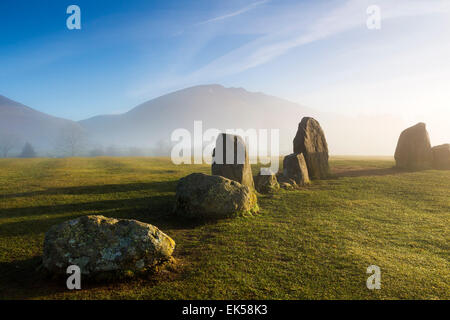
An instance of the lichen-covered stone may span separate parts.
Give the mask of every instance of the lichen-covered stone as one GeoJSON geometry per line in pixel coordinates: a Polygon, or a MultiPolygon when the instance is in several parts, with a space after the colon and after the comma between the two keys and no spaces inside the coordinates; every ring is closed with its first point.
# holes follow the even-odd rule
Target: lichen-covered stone
{"type": "Polygon", "coordinates": [[[309,175],[307,166],[303,154],[290,154],[284,158],[283,163],[283,175],[286,179],[295,181],[298,186],[304,186],[310,183],[309,175]]]}
{"type": "Polygon", "coordinates": [[[278,173],[276,176],[279,183],[281,189],[290,190],[300,189],[299,188],[299,187],[293,179],[288,178],[282,173],[278,173]]]}
{"type": "Polygon", "coordinates": [[[426,169],[431,167],[432,159],[432,154],[430,140],[428,132],[427,132],[425,123],[419,123],[403,131],[400,135],[395,153],[395,158],[397,167],[412,170],[419,169],[426,169]]]}
{"type": "Polygon", "coordinates": [[[175,247],[175,242],[155,226],[134,220],[108,218],[98,215],[96,216],[84,216],[52,227],[45,235],[43,258],[43,267],[52,273],[65,274],[68,265],[77,265],[84,276],[94,276],[104,273],[138,273],[154,267],[170,259],[175,247]]]}
{"type": "Polygon", "coordinates": [[[294,190],[298,187],[294,184],[293,184],[286,182],[281,182],[280,184],[280,188],[286,190],[294,190]]]}
{"type": "Polygon", "coordinates": [[[434,169],[446,170],[450,170],[450,144],[444,144],[442,145],[433,147],[431,150],[432,150],[432,164],[434,169]]]}
{"type": "Polygon", "coordinates": [[[219,176],[212,176],[200,173],[195,173],[182,178],[179,182],[176,189],[176,200],[175,211],[180,215],[192,218],[209,218],[214,219],[232,217],[257,213],[259,211],[256,194],[249,188],[235,181],[219,176]]]}
{"type": "Polygon", "coordinates": [[[329,176],[329,160],[328,147],[324,132],[321,127],[318,121],[309,117],[305,117],[301,121],[298,127],[298,130],[293,142],[294,154],[303,154],[305,159],[309,174],[309,178],[314,179],[323,179],[329,176]]]}
{"type": "Polygon", "coordinates": [[[248,187],[253,191],[255,188],[251,167],[248,154],[244,140],[239,136],[228,134],[219,134],[216,141],[216,147],[213,152],[213,159],[211,169],[212,171],[212,175],[218,175],[237,182],[248,187]]]}
{"type": "Polygon", "coordinates": [[[254,178],[255,183],[255,187],[257,191],[263,194],[268,193],[274,193],[280,189],[280,186],[275,175],[271,174],[272,175],[262,175],[260,174],[254,178]]]}

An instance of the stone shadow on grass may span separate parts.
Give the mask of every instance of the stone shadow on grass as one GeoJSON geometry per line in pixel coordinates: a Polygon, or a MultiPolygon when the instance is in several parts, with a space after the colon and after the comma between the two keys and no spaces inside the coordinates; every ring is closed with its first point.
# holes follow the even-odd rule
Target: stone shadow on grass
{"type": "Polygon", "coordinates": [[[9,299],[7,300],[24,299],[37,298],[44,295],[59,293],[68,290],[64,286],[65,282],[63,280],[60,285],[53,281],[49,281],[44,274],[39,270],[42,260],[43,259],[37,256],[23,260],[16,260],[12,262],[0,262],[0,299],[9,299]]]}
{"type": "Polygon", "coordinates": [[[89,186],[81,186],[57,188],[48,188],[44,190],[9,194],[0,195],[0,199],[38,196],[47,195],[78,195],[99,194],[103,194],[138,191],[146,191],[153,190],[161,192],[169,192],[174,190],[178,181],[163,181],[144,183],[116,184],[97,185],[89,186]]]}
{"type": "Polygon", "coordinates": [[[35,256],[30,258],[22,260],[17,260],[10,262],[0,262],[0,300],[11,300],[38,299],[42,297],[46,297],[51,299],[56,295],[67,294],[61,299],[70,298],[70,294],[95,289],[106,290],[110,291],[115,289],[120,291],[122,285],[131,285],[135,282],[140,285],[144,282],[146,287],[153,286],[161,282],[173,281],[183,276],[182,267],[176,267],[177,262],[168,263],[163,272],[159,271],[143,274],[130,278],[93,279],[89,278],[81,277],[81,290],[70,290],[66,287],[66,283],[68,275],[52,275],[42,267],[42,257],[35,256]]]}
{"type": "Polygon", "coordinates": [[[46,194],[105,194],[115,192],[121,192],[145,190],[156,190],[160,192],[173,192],[173,194],[149,196],[145,197],[84,202],[15,208],[8,208],[0,209],[0,216],[6,218],[16,218],[22,221],[7,222],[0,224],[0,234],[15,236],[44,233],[53,225],[85,215],[102,215],[122,219],[133,219],[152,224],[164,231],[168,229],[188,229],[211,222],[209,221],[187,219],[174,214],[173,210],[175,205],[175,189],[177,181],[164,182],[138,183],[119,185],[105,185],[47,189],[46,194]]]}
{"type": "MultiPolygon", "coordinates": [[[[126,191],[155,190],[161,192],[170,192],[170,194],[157,195],[145,197],[97,201],[16,208],[6,208],[0,209],[0,216],[4,218],[15,218],[22,221],[7,222],[0,224],[0,234],[9,237],[17,237],[33,235],[43,235],[51,226],[85,215],[103,215],[109,217],[137,220],[154,225],[170,236],[172,231],[179,230],[189,230],[202,225],[216,223],[205,220],[198,220],[186,219],[173,213],[175,202],[175,188],[177,181],[135,184],[73,187],[59,189],[55,188],[40,192],[40,194],[102,194],[126,191]]],[[[33,257],[28,259],[0,263],[0,299],[20,299],[37,298],[50,295],[69,292],[66,288],[64,279],[54,280],[48,279],[42,271],[38,269],[41,263],[41,257],[33,257]]],[[[109,288],[109,284],[93,283],[87,283],[81,287],[84,289],[104,287],[109,288]]],[[[185,250],[179,248],[178,253],[182,258],[185,254],[185,250]]],[[[157,280],[147,279],[146,283],[150,285],[157,280]]],[[[22,193],[14,196],[30,196],[22,193]]]]}
{"type": "Polygon", "coordinates": [[[22,218],[22,221],[7,222],[0,224],[0,234],[11,236],[19,236],[44,233],[53,225],[85,215],[102,215],[113,218],[138,220],[145,223],[149,223],[158,227],[163,231],[177,229],[189,229],[212,222],[208,221],[187,219],[177,215],[173,211],[175,203],[175,195],[157,195],[148,197],[76,203],[58,205],[38,206],[0,209],[0,216],[6,218],[22,218]]]}

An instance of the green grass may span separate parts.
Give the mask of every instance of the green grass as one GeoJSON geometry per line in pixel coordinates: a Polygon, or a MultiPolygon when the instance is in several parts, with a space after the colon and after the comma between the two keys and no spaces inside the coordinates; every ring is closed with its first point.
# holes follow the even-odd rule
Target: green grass
{"type": "Polygon", "coordinates": [[[398,172],[392,169],[393,163],[389,158],[357,158],[337,157],[330,161],[335,175],[331,179],[315,182],[308,188],[297,191],[284,191],[272,196],[259,196],[260,214],[256,216],[204,223],[181,220],[172,216],[177,179],[193,172],[210,173],[207,165],[175,166],[167,159],[158,158],[24,159],[0,159],[0,299],[450,299],[449,241],[450,237],[450,171],[398,172]],[[73,292],[65,289],[65,280],[48,280],[38,270],[45,232],[53,225],[72,218],[90,214],[100,214],[110,217],[137,219],[158,226],[176,241],[175,257],[178,263],[175,269],[153,277],[113,283],[82,283],[83,290],[73,292]],[[371,264],[379,265],[382,273],[382,289],[373,291],[366,289],[366,268],[371,264]]]}

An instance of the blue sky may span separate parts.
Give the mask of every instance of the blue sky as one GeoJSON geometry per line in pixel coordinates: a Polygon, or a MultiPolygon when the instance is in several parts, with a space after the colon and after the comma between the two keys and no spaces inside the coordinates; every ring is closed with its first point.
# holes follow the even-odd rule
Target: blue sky
{"type": "Polygon", "coordinates": [[[2,0],[0,4],[0,94],[52,115],[78,120],[100,114],[124,112],[147,100],[172,91],[197,84],[217,83],[232,87],[243,87],[251,91],[259,91],[285,98],[321,111],[349,114],[390,114],[412,121],[421,120],[434,122],[441,139],[449,139],[446,119],[450,116],[450,41],[450,0],[362,0],[294,1],[290,0],[164,1],[134,0],[123,1],[49,0],[44,1],[2,0]],[[71,3],[81,7],[82,30],[66,29],[66,9],[71,3]],[[368,6],[376,4],[381,10],[381,30],[369,30],[366,25],[368,6]]]}

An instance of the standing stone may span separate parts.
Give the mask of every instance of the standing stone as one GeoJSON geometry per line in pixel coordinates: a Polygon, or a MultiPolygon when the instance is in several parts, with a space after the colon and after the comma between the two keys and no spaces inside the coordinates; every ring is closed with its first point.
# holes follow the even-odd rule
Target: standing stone
{"type": "Polygon", "coordinates": [[[82,275],[95,276],[107,273],[118,275],[130,272],[141,272],[154,267],[170,259],[175,247],[175,242],[155,226],[134,220],[108,218],[100,215],[96,216],[84,216],[52,227],[45,235],[43,255],[43,267],[54,274],[66,274],[67,266],[74,265],[80,267],[82,275]]]}
{"type": "Polygon", "coordinates": [[[244,140],[239,136],[227,134],[219,134],[216,141],[216,147],[213,152],[212,175],[216,175],[224,177],[237,182],[250,188],[250,190],[255,190],[254,182],[249,158],[244,140]]]}
{"type": "Polygon", "coordinates": [[[298,126],[298,130],[293,142],[295,154],[303,154],[305,159],[309,174],[310,179],[322,179],[327,177],[329,173],[329,166],[328,159],[329,161],[328,147],[325,135],[318,121],[309,117],[304,117],[298,126]]]}
{"type": "Polygon", "coordinates": [[[310,182],[307,166],[303,154],[290,154],[284,158],[283,163],[283,175],[286,179],[290,179],[294,181],[299,186],[303,186],[309,184],[310,182]]]}
{"type": "Polygon", "coordinates": [[[426,169],[431,167],[432,157],[431,147],[429,135],[426,129],[425,123],[419,123],[407,129],[402,132],[399,138],[395,154],[396,164],[398,168],[411,169],[426,169]]]}
{"type": "Polygon", "coordinates": [[[433,156],[432,164],[434,169],[446,170],[450,170],[450,144],[444,144],[442,145],[433,147],[431,150],[432,150],[432,158],[433,156]]]}

